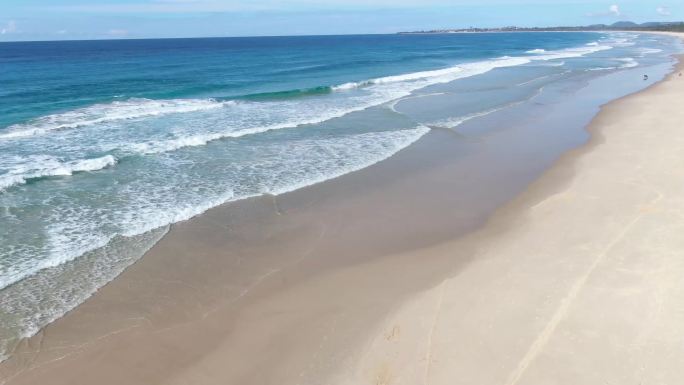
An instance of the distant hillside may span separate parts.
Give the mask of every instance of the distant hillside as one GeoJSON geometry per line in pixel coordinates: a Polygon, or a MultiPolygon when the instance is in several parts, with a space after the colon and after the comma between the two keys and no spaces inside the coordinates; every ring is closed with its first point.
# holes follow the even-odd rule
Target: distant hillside
{"type": "Polygon", "coordinates": [[[636,23],[628,21],[619,21],[621,22],[617,22],[611,25],[610,28],[638,28],[640,25],[636,23]]]}
{"type": "Polygon", "coordinates": [[[640,24],[628,21],[623,21],[608,25],[602,25],[606,29],[648,30],[663,31],[677,31],[684,32],[684,22],[648,22],[640,24]]]}
{"type": "Polygon", "coordinates": [[[661,31],[684,32],[684,22],[648,22],[639,24],[629,21],[621,21],[608,25],[604,24],[600,24],[585,26],[568,26],[546,27],[520,27],[512,26],[496,28],[478,28],[474,27],[459,29],[451,29],[407,32],[400,32],[400,34],[432,34],[449,33],[472,32],[519,32],[532,31],[536,32],[545,31],[594,31],[598,30],[613,31],[619,30],[642,31],[661,31]]]}

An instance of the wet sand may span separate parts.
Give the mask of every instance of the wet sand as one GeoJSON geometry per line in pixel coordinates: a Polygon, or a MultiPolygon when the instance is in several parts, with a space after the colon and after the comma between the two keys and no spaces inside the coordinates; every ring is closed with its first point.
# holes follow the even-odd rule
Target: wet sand
{"type": "Polygon", "coordinates": [[[680,168],[684,139],[680,131],[684,116],[678,102],[684,92],[683,78],[673,76],[647,90],[607,105],[591,125],[592,143],[570,153],[528,188],[552,157],[532,168],[538,157],[526,158],[522,146],[500,154],[496,162],[464,156],[468,149],[463,138],[448,130],[436,130],[389,160],[353,174],[277,197],[264,197],[225,205],[172,228],[167,236],[140,261],[82,305],[19,346],[12,358],[0,365],[0,376],[6,384],[453,384],[675,383],[684,374],[677,363],[684,359],[683,303],[684,287],[677,282],[684,272],[683,245],[677,236],[684,224],[680,168]],[[524,189],[523,193],[488,218],[493,211],[524,189]],[[478,188],[461,189],[467,182],[478,188]]]}

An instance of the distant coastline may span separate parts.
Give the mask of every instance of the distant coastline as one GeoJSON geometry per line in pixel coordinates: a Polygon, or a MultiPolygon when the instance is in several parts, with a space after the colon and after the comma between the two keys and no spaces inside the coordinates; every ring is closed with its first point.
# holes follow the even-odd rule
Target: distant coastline
{"type": "Polygon", "coordinates": [[[684,22],[650,22],[639,24],[627,21],[622,21],[608,25],[604,24],[600,24],[585,26],[567,26],[545,27],[523,27],[511,26],[491,28],[483,28],[471,27],[467,28],[445,29],[418,31],[410,31],[400,32],[397,34],[438,34],[461,33],[486,33],[509,32],[561,32],[604,31],[641,31],[680,32],[684,32],[684,22]]]}

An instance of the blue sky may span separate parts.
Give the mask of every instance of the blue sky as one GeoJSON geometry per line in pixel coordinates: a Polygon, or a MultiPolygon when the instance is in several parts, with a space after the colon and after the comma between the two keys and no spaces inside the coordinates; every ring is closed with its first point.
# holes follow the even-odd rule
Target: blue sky
{"type": "Polygon", "coordinates": [[[136,0],[0,0],[0,41],[167,37],[235,36],[374,33],[390,33],[406,30],[452,28],[473,26],[484,27],[511,25],[527,26],[582,25],[629,20],[640,22],[684,20],[684,0],[398,0],[136,0]]]}

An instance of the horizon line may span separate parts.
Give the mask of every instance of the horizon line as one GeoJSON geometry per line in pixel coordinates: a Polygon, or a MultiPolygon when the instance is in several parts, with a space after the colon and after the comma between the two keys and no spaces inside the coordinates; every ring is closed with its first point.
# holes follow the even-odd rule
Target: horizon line
{"type": "MultiPolygon", "coordinates": [[[[228,39],[251,38],[274,38],[297,37],[322,37],[345,36],[380,36],[420,34],[420,32],[426,32],[422,34],[427,34],[430,32],[435,32],[432,34],[441,34],[436,32],[441,30],[426,30],[424,31],[400,31],[388,33],[360,33],[338,34],[312,34],[290,35],[243,35],[221,36],[205,36],[183,37],[122,37],[110,38],[74,39],[33,40],[10,40],[0,41],[0,44],[9,43],[42,43],[65,42],[84,42],[107,41],[131,41],[154,40],[180,40],[203,39],[228,39]]],[[[483,31],[473,32],[457,32],[460,33],[468,33],[472,34],[479,33],[493,33],[495,29],[506,28],[508,27],[497,27],[495,28],[481,28],[483,31]]],[[[610,30],[602,31],[597,31],[589,30],[565,31],[538,31],[541,32],[576,32],[580,33],[584,32],[588,33],[597,32],[610,32],[610,30]]],[[[521,31],[500,31],[497,33],[516,33],[535,32],[533,31],[519,30],[521,31]]],[[[582,28],[580,27],[519,27],[528,29],[539,28],[582,28]]],[[[443,31],[455,30],[460,28],[444,29],[443,31]]]]}

